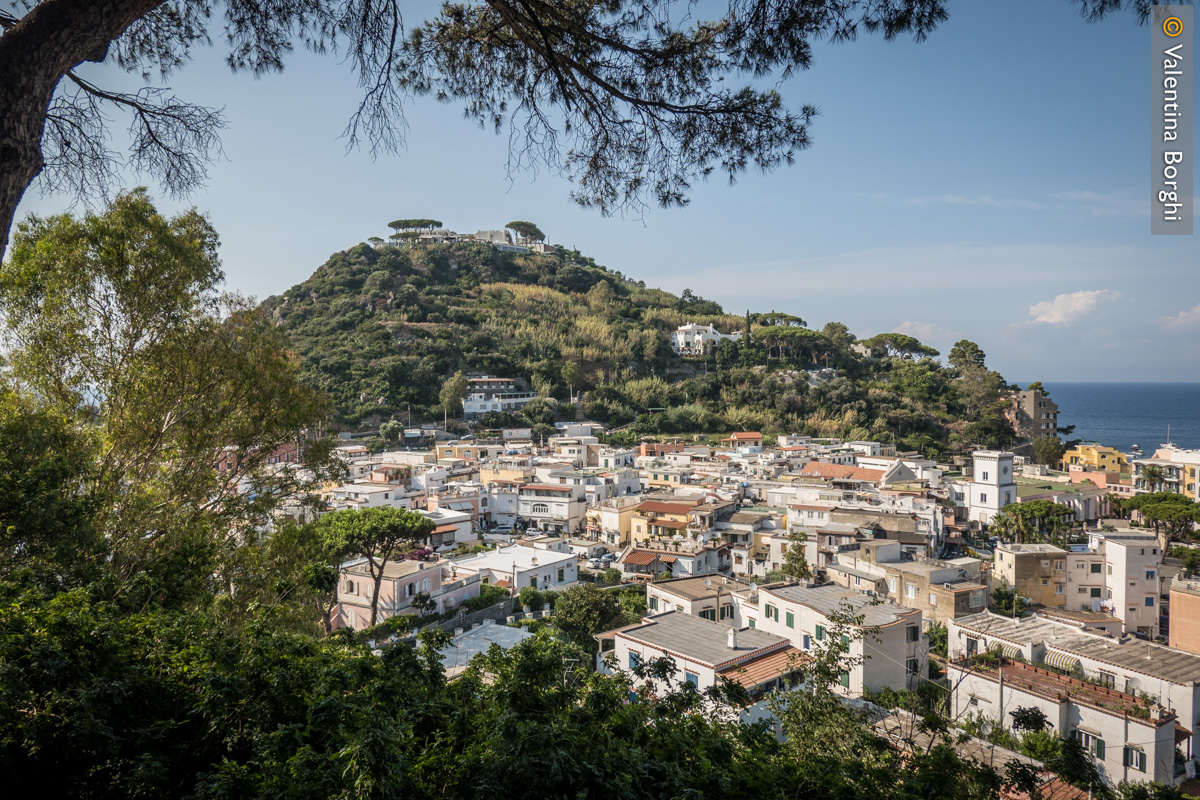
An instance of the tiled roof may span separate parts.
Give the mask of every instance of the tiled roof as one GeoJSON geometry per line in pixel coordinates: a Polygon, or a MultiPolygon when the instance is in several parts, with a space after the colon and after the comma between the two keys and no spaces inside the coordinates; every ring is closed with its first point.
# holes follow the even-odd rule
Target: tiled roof
{"type": "Polygon", "coordinates": [[[821,477],[827,479],[853,480],[868,482],[878,482],[886,471],[815,461],[807,464],[796,473],[801,476],[821,477]]]}
{"type": "Polygon", "coordinates": [[[769,653],[728,668],[720,674],[745,688],[750,689],[799,668],[814,659],[793,646],[769,653]]]}
{"type": "Polygon", "coordinates": [[[650,565],[659,555],[652,552],[637,550],[633,550],[620,560],[623,563],[638,565],[650,565]]]}

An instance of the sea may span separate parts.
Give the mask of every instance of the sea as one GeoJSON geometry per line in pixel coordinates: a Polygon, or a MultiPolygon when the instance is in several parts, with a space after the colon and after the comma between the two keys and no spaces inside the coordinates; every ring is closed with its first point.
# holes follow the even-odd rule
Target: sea
{"type": "Polygon", "coordinates": [[[1098,442],[1128,453],[1136,443],[1146,455],[1151,455],[1157,447],[1169,441],[1183,449],[1200,449],[1200,383],[1111,383],[1042,381],[1044,386],[1059,407],[1059,426],[1075,425],[1075,432],[1066,438],[1098,442]]]}

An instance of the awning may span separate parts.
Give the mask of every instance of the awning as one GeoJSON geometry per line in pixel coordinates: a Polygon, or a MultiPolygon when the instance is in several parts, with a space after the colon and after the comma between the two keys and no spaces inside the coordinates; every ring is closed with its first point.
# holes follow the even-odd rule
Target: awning
{"type": "Polygon", "coordinates": [[[1023,654],[1021,648],[1016,645],[1002,642],[995,642],[992,644],[997,645],[1002,656],[1011,659],[1023,659],[1023,654]]]}
{"type": "Polygon", "coordinates": [[[1077,657],[1065,653],[1061,653],[1048,650],[1045,655],[1044,662],[1050,666],[1068,672],[1074,673],[1081,670],[1081,665],[1080,661],[1077,657]]]}
{"type": "Polygon", "coordinates": [[[1192,737],[1192,732],[1189,731],[1177,722],[1175,724],[1175,741],[1176,745],[1183,743],[1192,737]]]}

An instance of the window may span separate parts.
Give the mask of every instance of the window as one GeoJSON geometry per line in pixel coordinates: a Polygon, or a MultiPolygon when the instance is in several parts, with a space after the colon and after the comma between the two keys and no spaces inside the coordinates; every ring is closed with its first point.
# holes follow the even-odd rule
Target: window
{"type": "Polygon", "coordinates": [[[1053,569],[1057,570],[1061,570],[1065,569],[1065,560],[1055,560],[1053,569]]]}
{"type": "Polygon", "coordinates": [[[699,616],[704,619],[712,621],[716,621],[716,609],[704,609],[700,611],[699,616]]]}
{"type": "Polygon", "coordinates": [[[984,596],[986,591],[981,589],[971,591],[969,603],[972,608],[981,608],[985,603],[984,596]]]}
{"type": "Polygon", "coordinates": [[[817,625],[815,631],[815,637],[817,641],[823,641],[825,638],[825,629],[822,625],[817,625]]]}
{"type": "Polygon", "coordinates": [[[1123,762],[1124,766],[1134,769],[1144,773],[1146,770],[1146,757],[1144,751],[1139,747],[1126,745],[1124,749],[1124,757],[1123,762]]]}
{"type": "Polygon", "coordinates": [[[659,599],[656,597],[649,597],[648,603],[649,609],[653,611],[657,611],[659,607],[659,599]]]}
{"type": "Polygon", "coordinates": [[[756,620],[753,618],[748,618],[747,623],[748,621],[748,627],[752,629],[756,628],[756,620]]]}
{"type": "Polygon", "coordinates": [[[1090,590],[1090,597],[1095,598],[1101,598],[1101,587],[1092,587],[1090,590]]]}
{"type": "Polygon", "coordinates": [[[916,626],[908,626],[906,630],[906,642],[916,642],[919,638],[919,628],[916,626]]]}
{"type": "Polygon", "coordinates": [[[720,612],[720,619],[731,619],[733,616],[733,606],[728,604],[721,607],[720,612]]]}
{"type": "Polygon", "coordinates": [[[981,493],[980,498],[980,503],[986,503],[987,501],[987,494],[985,493],[981,493]]]}
{"type": "Polygon", "coordinates": [[[854,577],[854,582],[855,586],[861,586],[861,579],[858,575],[854,577]]]}
{"type": "Polygon", "coordinates": [[[405,596],[409,598],[414,596],[416,592],[416,586],[413,582],[405,585],[405,596]]]}
{"type": "Polygon", "coordinates": [[[1145,576],[1147,580],[1151,580],[1155,578],[1155,570],[1146,570],[1145,576]]]}
{"type": "Polygon", "coordinates": [[[906,582],[906,598],[916,598],[916,593],[917,587],[915,583],[906,582]]]}
{"type": "Polygon", "coordinates": [[[969,705],[978,707],[979,703],[979,698],[975,696],[971,696],[969,699],[969,705]]]}
{"type": "Polygon", "coordinates": [[[887,581],[888,590],[893,593],[897,591],[897,580],[894,578],[888,578],[887,581]]]}
{"type": "Polygon", "coordinates": [[[1145,607],[1154,607],[1154,596],[1146,596],[1144,601],[1145,607]]]}
{"type": "Polygon", "coordinates": [[[779,620],[778,608],[772,605],[768,604],[765,607],[765,614],[767,618],[775,621],[779,620]]]}
{"type": "Polygon", "coordinates": [[[1050,566],[1050,561],[1047,559],[1045,559],[1040,562],[1041,567],[1045,568],[1050,566]]]}
{"type": "Polygon", "coordinates": [[[1055,584],[1055,594],[1061,595],[1065,593],[1065,584],[1055,584]]]}
{"type": "Polygon", "coordinates": [[[802,639],[803,649],[807,650],[811,649],[811,639],[809,635],[805,634],[802,639]]]}
{"type": "Polygon", "coordinates": [[[788,610],[785,614],[785,623],[786,627],[791,628],[795,628],[794,619],[794,613],[788,610]]]}
{"type": "Polygon", "coordinates": [[[1107,564],[1107,572],[1108,576],[1113,574],[1113,569],[1111,564],[1107,564]]]}
{"type": "Polygon", "coordinates": [[[1041,585],[1046,586],[1050,585],[1049,584],[1049,579],[1045,578],[1044,577],[1041,581],[1041,585]]]}
{"type": "Polygon", "coordinates": [[[1099,671],[1097,681],[1101,685],[1110,688],[1115,688],[1116,674],[1103,671],[1099,671]]]}
{"type": "Polygon", "coordinates": [[[982,472],[981,480],[986,481],[988,480],[988,474],[987,470],[982,472]]]}
{"type": "Polygon", "coordinates": [[[698,688],[698,675],[691,672],[685,671],[685,684],[691,685],[694,688],[698,688]]]}
{"type": "Polygon", "coordinates": [[[1079,569],[1084,569],[1085,567],[1085,563],[1081,561],[1076,563],[1076,568],[1079,569]]]}
{"type": "Polygon", "coordinates": [[[549,505],[542,503],[536,503],[532,505],[531,514],[540,514],[544,515],[549,513],[549,505]]]}
{"type": "Polygon", "coordinates": [[[1087,751],[1093,754],[1097,760],[1103,761],[1105,757],[1105,744],[1104,740],[1090,733],[1077,729],[1073,733],[1087,751]]]}
{"type": "Polygon", "coordinates": [[[914,657],[906,660],[906,671],[907,675],[912,676],[918,674],[918,661],[914,657]]]}
{"type": "Polygon", "coordinates": [[[931,592],[928,596],[928,601],[929,605],[933,606],[937,606],[937,596],[931,592]]]}
{"type": "Polygon", "coordinates": [[[842,687],[846,688],[850,688],[850,676],[848,671],[843,671],[840,675],[840,683],[842,687]]]}
{"type": "Polygon", "coordinates": [[[1079,587],[1078,586],[1077,593],[1081,594],[1085,594],[1089,591],[1087,587],[1079,587]]]}
{"type": "Polygon", "coordinates": [[[972,637],[967,637],[966,642],[966,650],[968,656],[975,655],[979,649],[979,640],[972,637]]]}
{"type": "Polygon", "coordinates": [[[639,667],[641,663],[641,659],[640,655],[634,652],[630,652],[629,655],[629,661],[628,661],[630,669],[635,669],[639,667]]]}
{"type": "Polygon", "coordinates": [[[356,585],[354,581],[347,580],[346,583],[346,593],[356,593],[356,585]]]}
{"type": "Polygon", "coordinates": [[[1095,562],[1097,563],[1091,563],[1090,568],[1090,572],[1093,574],[1100,574],[1102,571],[1102,567],[1101,563],[1095,562]]]}
{"type": "Polygon", "coordinates": [[[557,583],[564,583],[565,572],[564,568],[559,568],[557,571],[557,583]]]}

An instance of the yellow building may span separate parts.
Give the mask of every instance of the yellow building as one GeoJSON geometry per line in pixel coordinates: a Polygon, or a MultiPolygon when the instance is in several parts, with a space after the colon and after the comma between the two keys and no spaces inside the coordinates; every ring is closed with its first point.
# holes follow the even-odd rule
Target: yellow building
{"type": "Polygon", "coordinates": [[[631,536],[634,543],[642,543],[654,538],[668,538],[685,533],[690,517],[689,511],[699,503],[688,499],[675,502],[659,501],[646,501],[636,507],[631,516],[631,536]]]}
{"type": "Polygon", "coordinates": [[[1130,471],[1130,466],[1125,455],[1114,448],[1093,444],[1082,444],[1065,452],[1059,465],[1060,470],[1067,471],[1071,465],[1083,465],[1099,471],[1126,473],[1130,471]]]}

